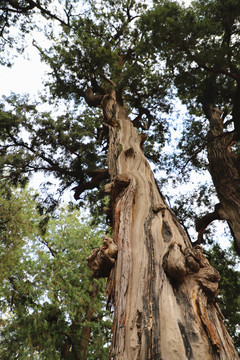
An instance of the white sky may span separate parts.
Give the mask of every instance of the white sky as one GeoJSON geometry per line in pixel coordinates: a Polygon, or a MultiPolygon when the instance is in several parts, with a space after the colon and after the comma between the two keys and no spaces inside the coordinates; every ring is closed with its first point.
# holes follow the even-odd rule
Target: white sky
{"type": "Polygon", "coordinates": [[[10,68],[4,66],[0,66],[0,96],[4,95],[8,95],[13,92],[21,94],[25,93],[29,93],[32,95],[38,94],[36,93],[43,88],[42,79],[46,70],[47,72],[47,66],[40,62],[40,56],[37,49],[31,44],[27,47],[26,51],[22,57],[21,55],[15,60],[15,64],[10,68]]]}
{"type": "MultiPolygon", "coordinates": [[[[35,36],[38,43],[38,38],[41,38],[41,41],[44,41],[41,35],[32,33],[34,34],[30,34],[26,37],[26,41],[28,44],[25,51],[23,55],[20,55],[16,58],[15,63],[10,69],[5,66],[0,66],[0,97],[3,95],[9,95],[12,91],[19,94],[28,93],[32,95],[37,95],[37,92],[43,90],[43,84],[42,79],[46,71],[47,73],[47,66],[40,62],[40,56],[37,49],[32,45],[32,41],[35,36]]],[[[191,2],[191,0],[179,0],[180,3],[184,3],[188,6],[191,2]]]]}

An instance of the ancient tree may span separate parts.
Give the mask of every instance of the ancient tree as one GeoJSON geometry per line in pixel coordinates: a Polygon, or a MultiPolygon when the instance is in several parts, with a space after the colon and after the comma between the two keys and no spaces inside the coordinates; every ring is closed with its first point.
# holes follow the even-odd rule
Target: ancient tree
{"type": "Polygon", "coordinates": [[[111,92],[105,99],[104,108],[105,122],[109,124],[109,139],[108,162],[111,182],[105,187],[111,198],[111,211],[113,231],[113,240],[117,247],[117,257],[110,244],[99,250],[104,254],[99,262],[94,249],[92,256],[96,261],[93,269],[96,273],[96,262],[99,266],[98,272],[109,263],[108,295],[115,308],[114,323],[111,355],[115,359],[165,359],[169,358],[190,359],[217,359],[238,358],[231,340],[224,326],[222,316],[216,302],[216,298],[220,275],[209,263],[203,254],[200,246],[193,247],[190,240],[167,205],[155,182],[152,172],[142,150],[142,138],[134,127],[121,100],[115,92],[111,92]]]}
{"type": "MultiPolygon", "coordinates": [[[[219,96],[218,91],[214,101],[205,101],[210,77],[214,74],[214,82],[209,82],[217,87],[219,74],[229,76],[224,67],[217,69],[203,61],[210,56],[209,51],[204,57],[195,45],[205,46],[204,40],[208,34],[191,25],[196,9],[183,9],[175,3],[166,1],[149,9],[144,3],[137,1],[110,1],[86,2],[85,7],[72,9],[68,13],[68,24],[63,24],[62,32],[51,48],[47,50],[35,43],[44,59],[52,68],[52,76],[48,84],[53,98],[71,100],[78,112],[53,119],[48,115],[35,113],[31,107],[34,122],[30,127],[25,117],[21,123],[30,133],[29,142],[19,139],[16,129],[19,124],[14,118],[3,134],[8,142],[21,149],[21,164],[23,172],[16,171],[17,164],[13,157],[6,156],[10,173],[16,180],[32,171],[52,172],[60,178],[62,188],[74,187],[76,199],[82,200],[86,190],[99,189],[98,195],[88,197],[94,209],[99,205],[106,212],[112,231],[104,236],[102,245],[88,256],[88,262],[95,277],[108,276],[108,301],[114,308],[113,334],[110,358],[117,359],[238,359],[234,345],[225,328],[222,315],[216,301],[220,275],[208,262],[199,244],[194,245],[167,204],[157,185],[146,157],[155,162],[162,156],[154,145],[157,138],[160,149],[164,145],[166,125],[159,114],[168,110],[172,84],[177,88],[183,100],[188,84],[192,91],[188,101],[200,99],[210,123],[207,141],[210,169],[220,202],[211,218],[226,218],[238,243],[239,232],[239,206],[237,200],[239,196],[239,174],[235,169],[232,175],[226,167],[224,176],[219,175],[217,164],[220,158],[226,165],[237,166],[236,154],[231,154],[229,149],[238,138],[238,128],[231,133],[223,131],[222,115],[215,105],[219,96]],[[234,186],[226,198],[226,193],[219,188],[219,178],[227,187],[234,178],[234,186]],[[195,74],[199,82],[194,84],[195,74]],[[110,198],[106,207],[106,195],[110,198]]],[[[226,59],[227,64],[234,66],[232,52],[226,59]]],[[[200,234],[207,221],[201,221],[200,234]]],[[[17,103],[18,114],[24,103],[17,103]]],[[[238,110],[234,101],[233,114],[238,110]]],[[[203,5],[199,0],[200,11],[203,5]]]]}

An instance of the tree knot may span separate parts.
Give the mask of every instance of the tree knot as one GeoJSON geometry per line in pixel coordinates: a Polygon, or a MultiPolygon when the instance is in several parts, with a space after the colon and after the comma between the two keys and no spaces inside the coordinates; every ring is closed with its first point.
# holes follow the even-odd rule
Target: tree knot
{"type": "Polygon", "coordinates": [[[164,269],[168,277],[179,281],[183,281],[186,279],[191,280],[193,288],[196,284],[200,287],[206,292],[214,296],[216,296],[218,292],[218,283],[220,280],[220,276],[218,272],[212,267],[203,253],[202,247],[198,245],[194,248],[187,248],[183,250],[181,245],[175,242],[170,244],[168,251],[164,257],[163,263],[164,269]]]}
{"type": "Polygon", "coordinates": [[[118,197],[122,195],[123,195],[124,191],[128,188],[129,185],[131,180],[128,174],[122,173],[123,174],[118,174],[114,179],[113,185],[112,188],[112,197],[116,198],[118,195],[118,197]]]}
{"type": "Polygon", "coordinates": [[[104,96],[101,103],[102,105],[104,116],[104,120],[107,124],[112,126],[115,127],[119,126],[119,124],[116,118],[116,112],[117,108],[116,103],[116,95],[115,91],[113,91],[109,94],[105,95],[104,96]]]}
{"type": "Polygon", "coordinates": [[[118,249],[116,244],[114,243],[113,239],[105,235],[103,238],[103,242],[101,246],[98,248],[93,249],[87,259],[88,263],[88,267],[90,268],[92,275],[95,278],[108,277],[113,266],[114,266],[117,256],[118,249]]]}

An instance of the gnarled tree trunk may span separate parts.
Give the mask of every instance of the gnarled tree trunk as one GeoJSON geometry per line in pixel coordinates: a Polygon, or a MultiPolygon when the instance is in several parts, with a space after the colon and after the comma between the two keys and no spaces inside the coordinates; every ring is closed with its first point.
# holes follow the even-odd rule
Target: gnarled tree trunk
{"type": "Polygon", "coordinates": [[[110,192],[113,218],[113,239],[118,248],[117,259],[109,277],[108,288],[109,296],[115,307],[111,355],[113,360],[180,359],[238,359],[233,343],[224,326],[222,316],[215,300],[220,277],[217,271],[211,267],[199,246],[193,248],[190,240],[165,202],[156,185],[153,174],[141,148],[142,138],[132,124],[122,103],[114,92],[103,101],[105,120],[109,122],[109,147],[108,160],[111,182],[107,188],[110,192]]]}

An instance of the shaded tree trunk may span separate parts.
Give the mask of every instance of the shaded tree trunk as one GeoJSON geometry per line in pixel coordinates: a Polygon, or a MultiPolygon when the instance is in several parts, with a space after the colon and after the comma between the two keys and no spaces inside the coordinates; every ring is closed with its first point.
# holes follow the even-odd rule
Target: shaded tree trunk
{"type": "Polygon", "coordinates": [[[88,356],[88,348],[91,332],[91,324],[96,311],[94,307],[94,303],[97,295],[98,293],[98,285],[95,283],[93,283],[93,289],[91,293],[89,294],[91,298],[91,300],[88,306],[84,320],[86,324],[82,327],[81,333],[80,337],[81,337],[80,343],[76,344],[76,342],[74,347],[75,349],[75,356],[76,360],[87,360],[88,356]]]}
{"type": "Polygon", "coordinates": [[[71,358],[77,360],[87,360],[88,356],[88,350],[91,332],[91,324],[96,311],[94,307],[94,303],[97,295],[98,295],[98,285],[95,283],[93,283],[93,291],[89,294],[91,298],[84,320],[86,324],[81,328],[80,341],[76,341],[80,338],[76,334],[79,330],[79,317],[77,313],[76,317],[76,321],[72,324],[71,328],[71,332],[69,336],[67,336],[61,353],[61,359],[67,360],[71,358]]]}
{"type": "Polygon", "coordinates": [[[109,124],[109,147],[108,160],[111,183],[108,187],[110,191],[113,219],[113,238],[118,247],[117,260],[108,280],[108,292],[110,299],[114,304],[115,309],[111,355],[113,360],[180,359],[238,359],[233,343],[224,326],[222,316],[215,299],[220,277],[217,271],[212,268],[203,254],[200,245],[194,248],[175,216],[166,204],[156,185],[151,169],[143,154],[141,147],[142,138],[132,124],[120,99],[112,92],[103,103],[105,119],[109,124]]]}
{"type": "Polygon", "coordinates": [[[221,116],[222,114],[220,110],[216,108],[209,108],[208,117],[210,124],[210,130],[208,136],[208,150],[209,170],[220,201],[218,212],[219,214],[219,218],[227,221],[235,240],[235,247],[240,255],[240,154],[234,154],[231,148],[237,140],[239,142],[239,135],[235,132],[223,132],[223,125],[221,116]]]}
{"type": "Polygon", "coordinates": [[[83,360],[87,360],[88,356],[88,348],[91,332],[91,323],[93,320],[94,315],[96,311],[94,307],[94,303],[97,295],[98,293],[98,285],[95,283],[93,283],[93,290],[90,295],[91,297],[91,301],[90,301],[88,309],[86,313],[85,318],[86,325],[82,327],[81,335],[81,339],[79,348],[78,355],[75,359],[83,360]]]}

